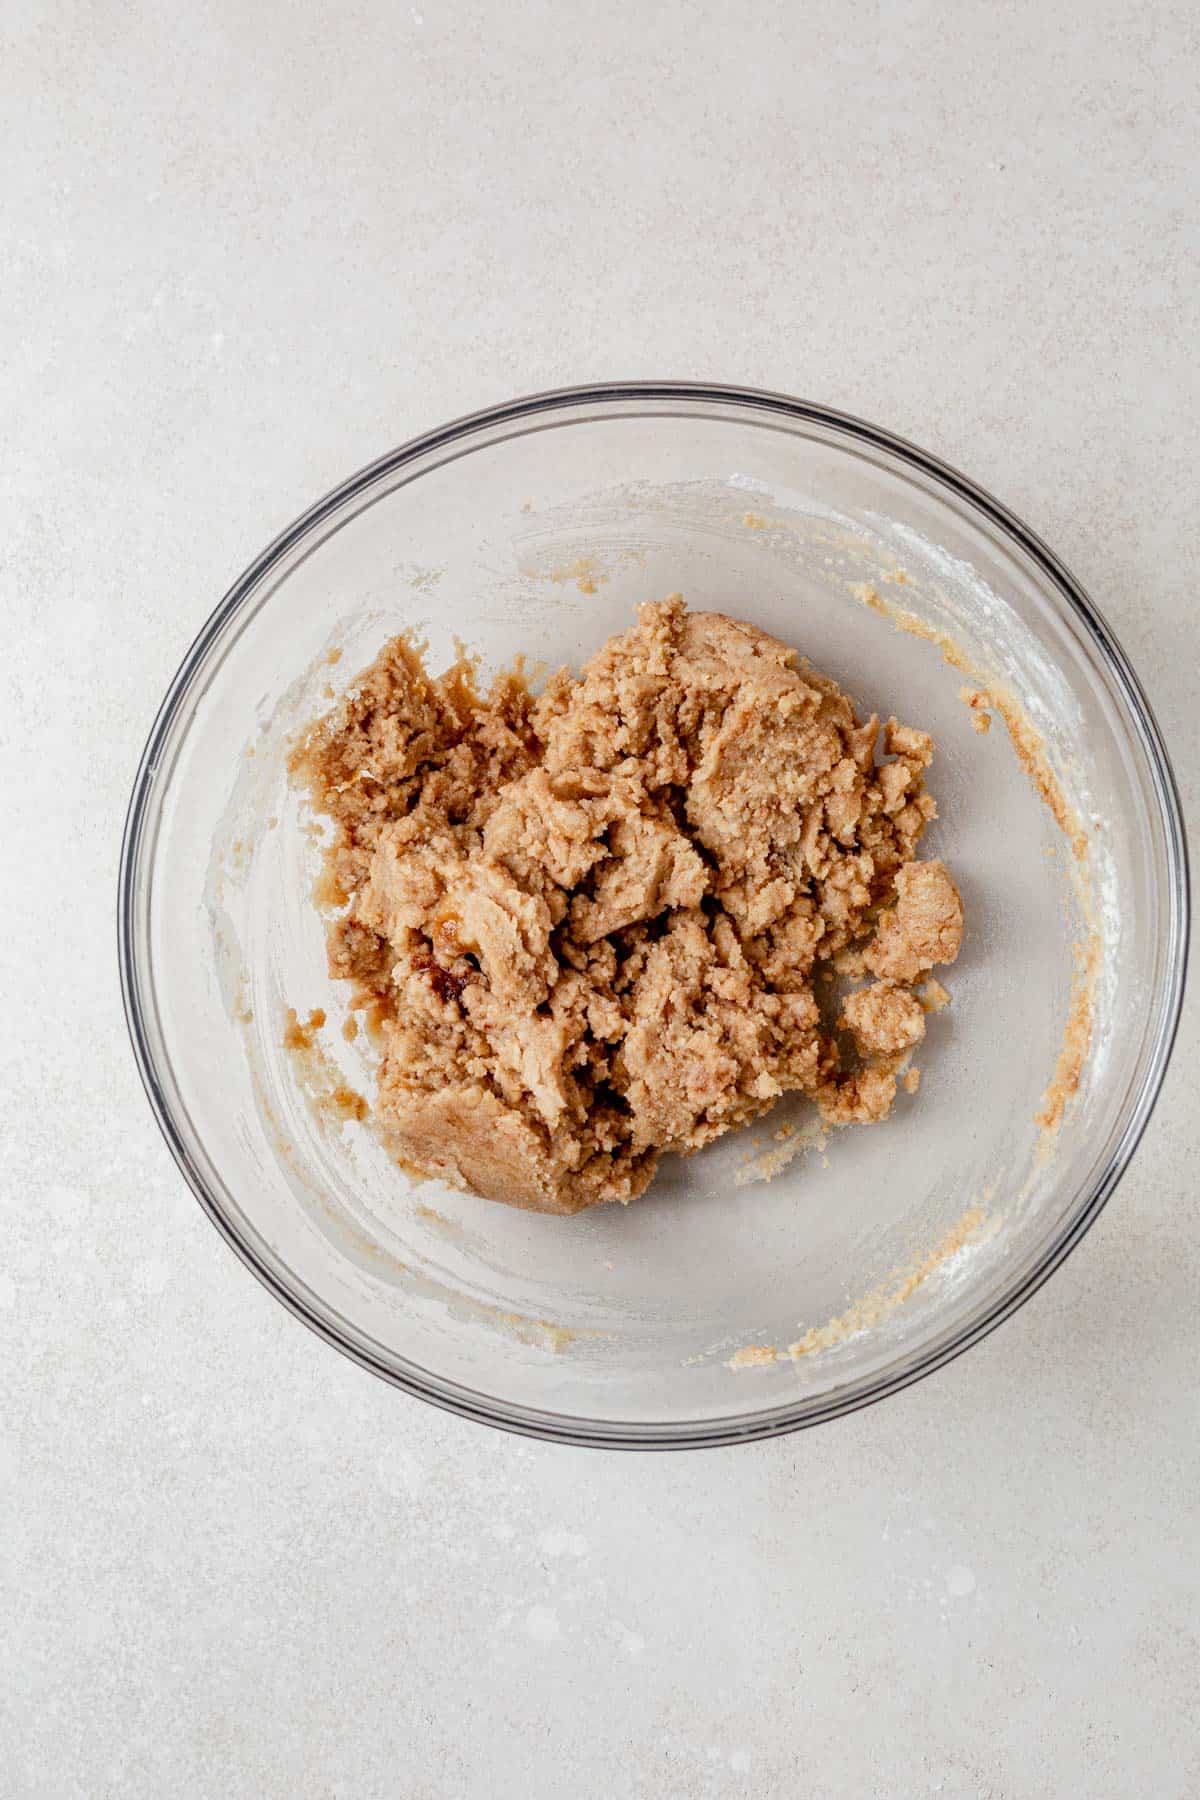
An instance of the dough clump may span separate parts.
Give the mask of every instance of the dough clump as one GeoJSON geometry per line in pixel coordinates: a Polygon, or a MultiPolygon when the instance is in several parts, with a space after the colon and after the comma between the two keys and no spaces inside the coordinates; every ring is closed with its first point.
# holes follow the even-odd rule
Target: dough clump
{"type": "Polygon", "coordinates": [[[964,921],[957,889],[941,862],[914,859],[935,804],[924,788],[932,738],[895,720],[861,719],[839,687],[765,632],[717,613],[692,613],[675,597],[643,607],[635,627],[609,640],[576,675],[561,670],[534,698],[517,665],[481,693],[465,658],[434,680],[410,640],[395,638],[295,752],[292,769],[336,829],[320,896],[344,909],[329,925],[330,973],[355,983],[355,1003],[372,1006],[383,1036],[376,1116],[397,1156],[419,1170],[516,1206],[562,1215],[641,1194],[665,1151],[689,1153],[762,1114],[785,1092],[810,1094],[830,1122],[884,1119],[895,1100],[897,1070],[924,1033],[924,1012],[911,987],[957,955],[964,921]],[[836,1011],[836,968],[876,976],[836,1011]]]}

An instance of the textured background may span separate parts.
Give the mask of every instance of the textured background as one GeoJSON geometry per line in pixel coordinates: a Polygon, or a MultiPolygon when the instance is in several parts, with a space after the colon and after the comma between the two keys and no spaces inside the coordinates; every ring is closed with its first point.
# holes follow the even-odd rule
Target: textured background
{"type": "Polygon", "coordinates": [[[619,1796],[1194,1796],[1200,1789],[1196,1735],[1198,1410],[1196,1017],[1189,1017],[1160,1108],[1133,1170],[1084,1246],[1025,1310],[967,1358],[879,1408],[795,1439],[690,1457],[606,1456],[518,1442],[435,1413],[371,1380],[306,1333],[235,1263],[175,1174],[138,1087],[119,1014],[112,912],[121,817],[142,740],[167,679],[216,598],[273,532],[347,472],[410,434],[517,391],[614,375],[702,377],[782,388],[872,417],[963,467],[1031,521],[1091,589],[1145,678],[1193,807],[1198,773],[1194,518],[1197,475],[1196,9],[1179,4],[701,4],[213,3],[9,0],[0,27],[3,662],[0,666],[0,972],[9,1020],[0,1045],[0,1242],[1,1787],[5,1796],[603,1800],[619,1796]]]}

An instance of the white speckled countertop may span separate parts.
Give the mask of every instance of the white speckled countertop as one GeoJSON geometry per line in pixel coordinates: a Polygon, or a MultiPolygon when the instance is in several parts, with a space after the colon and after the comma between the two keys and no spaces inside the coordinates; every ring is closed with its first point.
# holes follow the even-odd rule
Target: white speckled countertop
{"type": "Polygon", "coordinates": [[[874,418],[961,466],[1031,521],[1091,589],[1148,685],[1192,809],[1198,768],[1194,519],[1199,430],[1194,8],[1187,4],[755,4],[400,4],[18,4],[4,15],[0,547],[7,648],[0,676],[4,1036],[0,1288],[0,1724],[6,1797],[201,1800],[613,1800],[618,1797],[1194,1796],[1200,1789],[1195,1703],[1200,1427],[1195,1010],[1137,1163],[1085,1244],[1017,1318],[932,1380],[831,1428],[734,1451],[667,1457],[581,1453],[490,1434],[393,1393],[310,1336],[237,1265],[185,1189],[149,1116],[125,1041],[114,960],[114,880],[125,799],[152,711],[192,635],[232,578],[275,531],[343,475],[407,435],[514,392],[615,375],[689,376],[780,388],[874,418]]]}

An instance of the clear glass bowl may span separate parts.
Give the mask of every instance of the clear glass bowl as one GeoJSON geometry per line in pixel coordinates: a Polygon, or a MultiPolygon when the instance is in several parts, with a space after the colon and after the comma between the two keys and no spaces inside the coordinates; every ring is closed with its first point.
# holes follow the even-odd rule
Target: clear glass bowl
{"type": "Polygon", "coordinates": [[[924,453],[867,424],[773,394],[659,383],[577,389],[516,401],[432,432],[356,475],[279,537],[235,584],[189,651],[154,724],[132,796],[120,878],[120,956],[130,1031],[150,1100],[179,1165],[210,1216],[250,1269],[307,1324],[362,1364],[413,1393],[475,1419],[550,1438],[612,1446],[665,1447],[741,1441],[820,1421],[882,1397],[940,1365],[990,1330],[1044,1281],[1096,1217],[1130,1158],[1162,1081],[1181,1001],[1187,924],[1186,852],[1173,778],[1151,712],[1118,645],[1078,585],[1028,530],[983,492],[924,453]],[[402,1174],[366,1123],[344,1118],[336,1088],[372,1094],[371,1042],[344,1039],[345,997],[328,977],[312,890],[321,859],[315,829],[285,772],[288,743],[398,628],[420,628],[439,667],[462,639],[492,667],[521,649],[548,666],[579,662],[648,599],[671,592],[754,621],[797,647],[866,706],[933,730],[940,746],[930,781],[941,811],[922,852],[945,856],[964,890],[969,934],[920,1058],[923,1082],[886,1123],[812,1142],[810,1111],[796,1101],[688,1161],[669,1159],[645,1198],[565,1220],[521,1213],[402,1174]],[[1001,726],[979,735],[941,648],[861,603],[871,589],[1017,697],[1091,842],[1079,868],[1001,726]],[[1071,1012],[1074,949],[1094,927],[1097,951],[1091,1048],[1054,1143],[1035,1122],[1071,1012]],[[286,1007],[329,1014],[311,1054],[282,1048],[286,1007]]]}

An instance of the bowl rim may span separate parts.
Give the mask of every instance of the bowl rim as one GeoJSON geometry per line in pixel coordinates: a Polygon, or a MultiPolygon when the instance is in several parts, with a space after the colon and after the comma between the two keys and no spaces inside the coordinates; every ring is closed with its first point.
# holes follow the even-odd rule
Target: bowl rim
{"type": "Polygon", "coordinates": [[[1190,927],[1190,876],[1185,822],[1171,761],[1149,701],[1116,637],[1084,589],[1036,533],[984,489],[933,455],[890,431],[837,409],[767,390],[715,383],[672,380],[632,380],[584,384],[535,393],[479,410],[408,440],[371,462],[320,498],[272,541],[231,586],[196,635],[161,701],[139,762],[125,819],[118,876],[118,956],[123,1007],[136,1065],[154,1116],[181,1174],[221,1235],[261,1283],[320,1338],[391,1384],[440,1408],[486,1425],[551,1442],[634,1450],[714,1447],[774,1437],[857,1411],[935,1372],[988,1335],[1032,1296],[1069,1255],[1098,1217],[1128,1166],[1158,1100],[1178,1028],[1186,981],[1190,927]],[[1170,912],[1167,972],[1146,1071],[1125,1128],[1082,1206],[1020,1284],[948,1340],[913,1355],[905,1366],[821,1403],[783,1403],[756,1415],[689,1421],[594,1421],[495,1400],[419,1369],[390,1367],[318,1315],[267,1266],[226,1213],[190,1154],[159,1076],[139,997],[141,974],[134,919],[141,850],[161,752],[211,646],[270,571],[322,522],[386,477],[433,451],[535,416],[621,403],[715,404],[815,425],[894,456],[974,509],[1023,551],[1085,628],[1116,681],[1152,777],[1167,849],[1166,885],[1170,912]]]}

